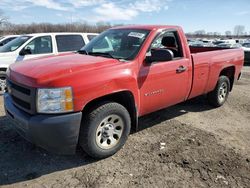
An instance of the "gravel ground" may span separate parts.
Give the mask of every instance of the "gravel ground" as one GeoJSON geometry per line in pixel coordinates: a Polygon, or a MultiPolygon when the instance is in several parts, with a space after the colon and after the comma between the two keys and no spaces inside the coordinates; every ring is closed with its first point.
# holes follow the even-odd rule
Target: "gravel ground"
{"type": "Polygon", "coordinates": [[[85,153],[80,150],[73,156],[60,156],[51,154],[27,142],[14,131],[9,120],[5,116],[3,108],[3,100],[0,96],[0,187],[114,187],[250,187],[250,113],[250,67],[244,67],[242,79],[235,84],[233,91],[230,95],[228,100],[223,107],[215,109],[211,108],[207,103],[204,97],[200,97],[164,110],[157,112],[145,117],[141,118],[139,122],[141,130],[131,135],[123,149],[113,156],[104,160],[97,161],[87,157],[85,153]]]}

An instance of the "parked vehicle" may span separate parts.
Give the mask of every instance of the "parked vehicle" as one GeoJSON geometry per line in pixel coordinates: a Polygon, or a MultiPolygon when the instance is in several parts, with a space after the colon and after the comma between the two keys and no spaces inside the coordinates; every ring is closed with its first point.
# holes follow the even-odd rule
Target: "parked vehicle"
{"type": "Polygon", "coordinates": [[[0,37],[0,47],[3,46],[9,42],[17,38],[18,37],[20,36],[18,35],[8,35],[0,37]]]}
{"type": "Polygon", "coordinates": [[[224,42],[220,40],[216,40],[213,42],[214,46],[216,46],[222,43],[224,43],[224,42]]]}
{"type": "Polygon", "coordinates": [[[242,46],[240,44],[236,43],[235,44],[229,43],[221,43],[217,45],[217,47],[224,48],[241,48],[242,46]]]}
{"type": "Polygon", "coordinates": [[[8,70],[8,92],[4,94],[5,110],[7,115],[15,124],[16,130],[29,141],[52,152],[63,154],[73,154],[78,143],[93,158],[103,158],[113,155],[124,145],[132,127],[137,129],[139,117],[190,99],[200,95],[207,94],[209,103],[215,107],[222,106],[227,99],[235,80],[239,78],[243,64],[244,55],[242,49],[224,49],[212,47],[189,47],[184,33],[180,27],[174,26],[139,26],[134,25],[114,28],[107,30],[95,38],[77,53],[60,55],[13,64],[8,70]]]}
{"type": "Polygon", "coordinates": [[[215,42],[213,40],[203,39],[202,42],[203,42],[203,46],[206,47],[213,47],[216,46],[212,43],[215,42]]]}
{"type": "Polygon", "coordinates": [[[193,42],[189,42],[189,46],[198,47],[202,47],[206,44],[203,43],[203,41],[191,41],[193,42]]]}
{"type": "Polygon", "coordinates": [[[242,46],[243,51],[244,49],[245,57],[245,64],[250,64],[250,42],[246,42],[248,43],[243,43],[242,46]]]}
{"type": "Polygon", "coordinates": [[[10,64],[17,62],[46,56],[55,55],[62,53],[76,51],[80,49],[98,34],[94,33],[43,33],[35,34],[30,34],[21,36],[15,39],[4,46],[0,50],[0,92],[6,88],[6,71],[10,64]]]}
{"type": "Polygon", "coordinates": [[[246,53],[246,51],[250,52],[250,42],[248,43],[244,43],[242,44],[242,48],[246,53]]]}

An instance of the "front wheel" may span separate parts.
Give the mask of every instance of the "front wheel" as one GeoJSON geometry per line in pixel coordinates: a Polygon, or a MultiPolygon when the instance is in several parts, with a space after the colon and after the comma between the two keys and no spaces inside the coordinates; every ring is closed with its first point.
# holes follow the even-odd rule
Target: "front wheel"
{"type": "Polygon", "coordinates": [[[114,154],[124,145],[130,132],[131,124],[130,115],[126,108],[121,105],[117,103],[111,102],[107,102],[103,104],[98,106],[83,118],[82,126],[80,134],[80,139],[79,144],[87,154],[94,158],[105,158],[114,154]]]}
{"type": "Polygon", "coordinates": [[[0,71],[0,94],[4,93],[6,90],[6,73],[4,71],[0,71]]]}
{"type": "Polygon", "coordinates": [[[209,104],[215,107],[219,107],[223,105],[226,101],[228,97],[230,89],[230,81],[228,77],[226,76],[220,76],[216,86],[214,90],[209,93],[208,94],[208,100],[209,104]]]}

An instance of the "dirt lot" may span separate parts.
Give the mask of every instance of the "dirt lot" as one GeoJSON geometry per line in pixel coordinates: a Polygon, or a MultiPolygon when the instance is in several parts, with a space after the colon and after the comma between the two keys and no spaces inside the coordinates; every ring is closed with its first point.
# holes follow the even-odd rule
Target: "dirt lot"
{"type": "Polygon", "coordinates": [[[51,154],[27,142],[14,131],[10,123],[4,115],[2,97],[0,97],[0,187],[105,187],[250,187],[250,89],[250,67],[245,67],[241,81],[236,83],[233,91],[229,97],[228,101],[223,107],[215,109],[211,108],[207,103],[204,97],[200,97],[195,99],[155,113],[140,119],[140,131],[131,135],[124,148],[114,156],[104,160],[98,161],[92,160],[79,150],[75,156],[59,156],[51,154]]]}

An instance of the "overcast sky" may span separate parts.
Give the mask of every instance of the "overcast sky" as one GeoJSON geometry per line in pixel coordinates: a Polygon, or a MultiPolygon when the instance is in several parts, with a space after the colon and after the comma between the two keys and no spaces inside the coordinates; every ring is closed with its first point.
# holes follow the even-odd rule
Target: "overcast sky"
{"type": "Polygon", "coordinates": [[[114,24],[164,24],[179,25],[183,27],[186,32],[192,32],[197,30],[204,29],[208,32],[211,31],[216,31],[224,33],[227,29],[232,31],[235,25],[243,25],[246,27],[246,31],[250,32],[250,0],[123,0],[119,1],[111,0],[0,0],[0,7],[12,23],[38,23],[42,22],[59,23],[85,21],[92,23],[102,21],[114,24]]]}

